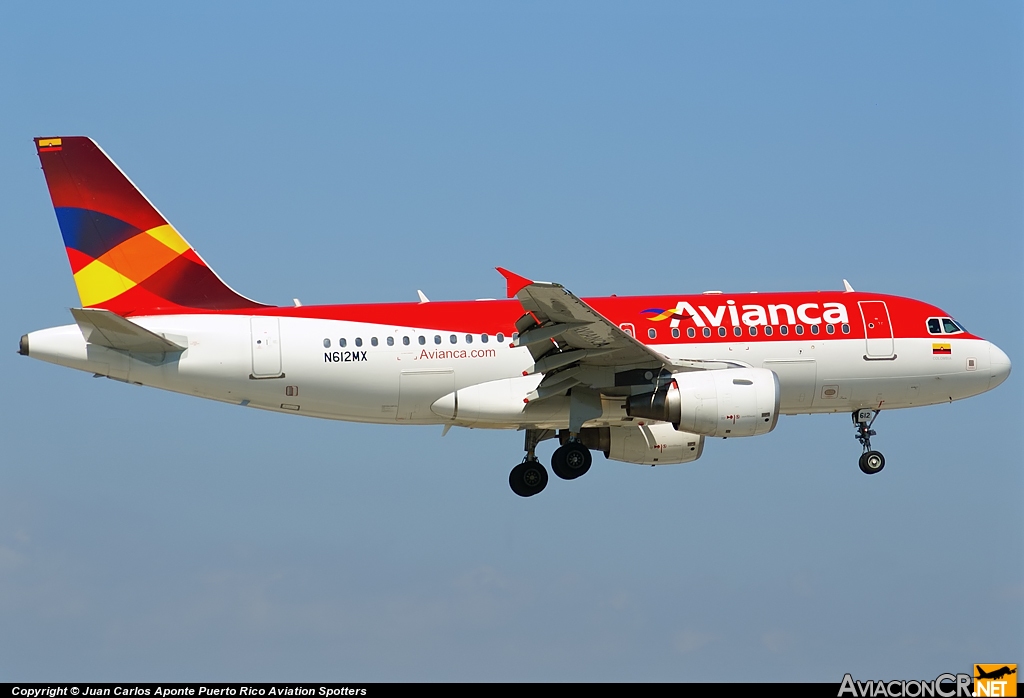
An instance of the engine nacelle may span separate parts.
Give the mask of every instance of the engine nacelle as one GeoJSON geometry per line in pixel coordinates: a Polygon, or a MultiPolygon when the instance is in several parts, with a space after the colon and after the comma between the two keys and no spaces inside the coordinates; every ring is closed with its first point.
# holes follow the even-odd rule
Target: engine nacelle
{"type": "MultiPolygon", "coordinates": [[[[585,428],[578,434],[583,445],[592,450],[602,451],[608,459],[644,465],[662,465],[693,462],[702,455],[705,436],[677,431],[669,423],[653,422],[649,424],[585,428]]],[[[562,431],[559,435],[563,445],[568,438],[568,431],[562,431]]]]}
{"type": "Polygon", "coordinates": [[[617,426],[609,428],[610,448],[606,454],[609,459],[645,465],[660,465],[693,462],[701,456],[704,445],[705,436],[675,430],[672,425],[665,423],[652,423],[641,426],[617,426]]]}
{"type": "Polygon", "coordinates": [[[739,368],[733,369],[698,371],[674,374],[672,382],[653,392],[630,397],[626,403],[626,413],[632,417],[668,422],[680,431],[719,437],[755,436],[770,432],[776,427],[779,412],[780,392],[778,378],[774,372],[761,368],[739,368]]]}

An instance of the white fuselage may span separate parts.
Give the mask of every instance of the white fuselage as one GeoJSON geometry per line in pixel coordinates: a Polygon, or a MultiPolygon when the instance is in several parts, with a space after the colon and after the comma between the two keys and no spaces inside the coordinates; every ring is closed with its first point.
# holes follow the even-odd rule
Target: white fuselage
{"type": "MultiPolygon", "coordinates": [[[[329,419],[379,423],[443,424],[453,422],[430,409],[436,400],[455,391],[486,382],[513,378],[513,389],[527,392],[535,387],[541,376],[525,376],[534,364],[528,349],[511,346],[511,338],[471,337],[446,330],[291,317],[252,317],[247,315],[198,314],[136,317],[131,321],[188,347],[183,352],[164,356],[136,355],[87,343],[77,324],[42,330],[27,335],[30,357],[128,382],[251,407],[329,419]]],[[[950,337],[951,355],[935,355],[929,338],[894,338],[892,357],[868,358],[864,338],[819,336],[792,341],[715,343],[687,342],[650,346],[670,358],[716,360],[770,369],[779,376],[782,414],[852,411],[859,408],[888,409],[940,403],[976,395],[997,386],[1009,373],[1009,361],[1000,349],[983,339],[950,337]]],[[[554,398],[524,406],[520,414],[494,419],[455,420],[457,425],[497,428],[539,427],[564,429],[568,423],[568,399],[554,398]]],[[[629,421],[620,404],[605,403],[605,412],[588,426],[629,421]]]]}

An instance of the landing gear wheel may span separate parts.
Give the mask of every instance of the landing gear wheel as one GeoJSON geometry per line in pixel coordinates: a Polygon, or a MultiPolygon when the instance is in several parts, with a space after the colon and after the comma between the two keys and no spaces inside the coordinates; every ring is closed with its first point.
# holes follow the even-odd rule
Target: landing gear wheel
{"type": "Polygon", "coordinates": [[[579,442],[571,441],[556,449],[553,454],[551,463],[553,472],[562,479],[570,480],[580,477],[588,471],[592,463],[592,456],[589,450],[579,442]]]}
{"type": "Polygon", "coordinates": [[[859,466],[862,472],[869,475],[880,472],[885,467],[885,460],[883,455],[877,451],[867,451],[860,457],[859,466]]]}
{"type": "Polygon", "coordinates": [[[538,460],[527,460],[513,468],[509,477],[509,484],[514,493],[522,497],[529,497],[537,494],[544,489],[548,481],[548,472],[538,460]]]}
{"type": "Polygon", "coordinates": [[[853,420],[857,433],[856,438],[863,448],[863,453],[859,460],[859,468],[866,474],[874,474],[879,472],[884,468],[885,462],[884,456],[879,452],[872,449],[871,442],[871,437],[877,434],[871,427],[880,413],[880,409],[858,409],[853,412],[853,420]]]}

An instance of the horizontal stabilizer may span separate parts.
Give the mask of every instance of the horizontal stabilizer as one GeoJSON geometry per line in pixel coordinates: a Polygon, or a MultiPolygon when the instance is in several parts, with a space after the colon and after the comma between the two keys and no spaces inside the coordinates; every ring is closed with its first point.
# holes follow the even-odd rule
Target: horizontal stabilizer
{"type": "Polygon", "coordinates": [[[170,353],[181,352],[186,348],[146,329],[108,310],[100,309],[84,309],[72,308],[71,312],[82,332],[86,342],[118,350],[141,353],[170,353]]]}

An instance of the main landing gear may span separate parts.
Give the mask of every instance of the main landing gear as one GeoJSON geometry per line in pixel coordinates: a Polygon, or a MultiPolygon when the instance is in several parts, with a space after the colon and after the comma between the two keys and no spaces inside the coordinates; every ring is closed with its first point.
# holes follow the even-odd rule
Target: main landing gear
{"type": "MultiPolygon", "coordinates": [[[[523,462],[513,468],[509,477],[509,484],[514,493],[522,497],[530,497],[542,491],[548,483],[548,472],[537,458],[535,453],[536,447],[541,441],[555,437],[555,431],[544,429],[527,429],[525,440],[526,455],[523,462]]],[[[560,478],[566,480],[576,479],[588,471],[592,463],[592,456],[589,448],[584,445],[577,436],[571,435],[567,441],[556,449],[551,460],[552,471],[560,478]]]]}
{"type": "Polygon", "coordinates": [[[537,459],[527,457],[523,462],[513,468],[509,477],[509,484],[514,493],[522,497],[529,497],[539,493],[544,489],[548,481],[548,472],[537,459]]]}
{"type": "Polygon", "coordinates": [[[861,471],[868,475],[880,472],[885,466],[885,458],[880,452],[872,450],[870,438],[877,434],[871,427],[876,418],[880,414],[880,410],[861,409],[853,412],[853,420],[857,433],[856,438],[862,446],[863,452],[859,460],[859,466],[861,471]]]}
{"type": "Polygon", "coordinates": [[[547,471],[537,458],[535,453],[536,447],[540,442],[555,436],[554,430],[532,429],[525,429],[525,445],[526,455],[523,462],[513,468],[509,477],[509,484],[514,493],[522,497],[528,497],[538,494],[546,487],[548,480],[548,475],[547,471]]]}
{"type": "Polygon", "coordinates": [[[551,463],[553,472],[561,479],[570,480],[580,477],[588,471],[592,463],[591,451],[576,438],[571,438],[565,444],[556,449],[552,456],[551,463]]]}

